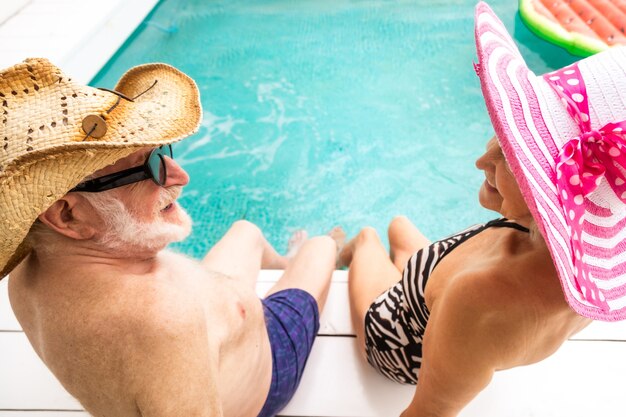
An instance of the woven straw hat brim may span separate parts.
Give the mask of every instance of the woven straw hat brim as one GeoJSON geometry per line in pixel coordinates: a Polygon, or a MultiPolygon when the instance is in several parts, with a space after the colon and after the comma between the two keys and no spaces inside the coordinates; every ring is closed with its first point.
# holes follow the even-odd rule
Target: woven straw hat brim
{"type": "Polygon", "coordinates": [[[162,145],[180,140],[197,131],[202,113],[197,86],[188,76],[167,64],[148,64],[132,68],[119,81],[115,90],[131,98],[143,93],[132,102],[112,93],[74,83],[46,59],[29,59],[0,73],[0,99],[4,112],[0,129],[0,250],[1,280],[29,253],[30,249],[24,239],[36,217],[87,176],[142,148],[162,145]],[[100,138],[87,137],[82,125],[83,120],[90,115],[97,115],[106,121],[106,134],[100,138]]]}
{"type": "MultiPolygon", "coordinates": [[[[497,137],[526,202],[548,246],[559,277],[565,298],[573,310],[586,317],[608,321],[626,319],[626,267],[622,260],[626,243],[619,235],[626,221],[626,210],[609,186],[602,183],[592,194],[585,198],[585,220],[582,239],[585,251],[581,258],[591,270],[599,292],[593,295],[576,284],[572,256],[571,220],[565,214],[556,185],[555,161],[561,148],[566,141],[580,134],[579,129],[556,94],[542,77],[538,77],[529,69],[503,24],[485,3],[479,3],[476,8],[476,40],[479,63],[477,68],[488,111],[497,137]],[[607,302],[609,308],[599,308],[589,297],[596,297],[607,302]],[[603,217],[598,216],[600,210],[603,217]]],[[[623,77],[618,83],[606,68],[607,63],[619,60],[626,64],[626,52],[614,49],[578,62],[584,74],[591,103],[597,103],[592,110],[594,129],[616,119],[626,119],[626,107],[620,101],[621,110],[607,108],[607,102],[619,97],[614,91],[625,90],[623,77]]]]}

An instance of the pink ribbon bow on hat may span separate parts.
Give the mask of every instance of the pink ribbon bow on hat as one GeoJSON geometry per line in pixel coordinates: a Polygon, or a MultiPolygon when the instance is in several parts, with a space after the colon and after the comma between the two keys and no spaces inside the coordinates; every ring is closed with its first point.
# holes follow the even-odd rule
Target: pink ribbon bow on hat
{"type": "Polygon", "coordinates": [[[544,75],[544,79],[553,87],[570,114],[579,126],[581,133],[564,144],[556,160],[557,190],[566,215],[570,221],[572,237],[572,258],[578,289],[587,301],[601,308],[608,309],[608,305],[591,278],[587,264],[582,262],[583,251],[582,236],[585,209],[583,204],[587,196],[595,191],[604,178],[622,201],[626,203],[626,141],[624,135],[626,131],[626,120],[615,123],[609,123],[597,130],[591,130],[588,100],[585,84],[577,64],[573,64],[560,70],[544,75]]]}

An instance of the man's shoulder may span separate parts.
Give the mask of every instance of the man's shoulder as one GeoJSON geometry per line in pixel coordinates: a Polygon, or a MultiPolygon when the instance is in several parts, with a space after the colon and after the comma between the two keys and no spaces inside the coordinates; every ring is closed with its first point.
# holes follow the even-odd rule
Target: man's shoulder
{"type": "Polygon", "coordinates": [[[100,266],[95,266],[90,269],[81,270],[81,277],[75,280],[75,285],[69,290],[78,301],[73,315],[83,315],[91,325],[89,327],[99,332],[109,332],[121,337],[128,335],[137,335],[144,338],[151,337],[166,337],[174,335],[181,337],[191,331],[207,324],[205,311],[207,290],[202,284],[206,277],[200,275],[206,272],[193,260],[178,254],[163,251],[154,267],[146,271],[113,269],[100,266]]]}
{"type": "Polygon", "coordinates": [[[196,326],[200,323],[204,324],[204,315],[203,306],[195,296],[186,291],[166,282],[153,281],[149,283],[144,283],[131,289],[127,288],[128,292],[124,296],[124,307],[117,313],[121,315],[128,330],[144,334],[148,333],[167,334],[184,332],[191,326],[196,326]]]}

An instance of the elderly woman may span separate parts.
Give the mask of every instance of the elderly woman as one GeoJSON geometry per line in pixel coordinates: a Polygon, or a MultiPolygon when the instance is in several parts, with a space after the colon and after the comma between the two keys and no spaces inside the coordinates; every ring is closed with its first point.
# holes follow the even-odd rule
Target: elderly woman
{"type": "Polygon", "coordinates": [[[476,8],[476,32],[479,63],[476,67],[496,136],[487,143],[486,151],[475,164],[486,176],[479,192],[480,204],[504,216],[431,244],[406,218],[395,218],[389,226],[390,256],[372,229],[363,229],[341,252],[342,261],[350,266],[349,281],[352,321],[369,363],[393,381],[416,384],[415,396],[402,416],[454,416],[489,383],[495,371],[538,362],[555,352],[563,342],[595,319],[616,320],[626,318],[626,267],[622,254],[626,241],[621,231],[626,223],[626,143],[622,129],[626,132],[626,49],[613,49],[539,78],[529,71],[503,25],[485,3],[476,8]]]}

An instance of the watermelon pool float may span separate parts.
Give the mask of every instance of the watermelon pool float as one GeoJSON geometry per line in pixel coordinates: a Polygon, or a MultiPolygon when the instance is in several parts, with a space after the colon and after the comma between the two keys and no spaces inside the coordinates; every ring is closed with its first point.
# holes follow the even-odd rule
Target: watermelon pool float
{"type": "Polygon", "coordinates": [[[520,0],[519,7],[520,15],[525,24],[537,35],[568,50],[570,53],[581,56],[587,56],[603,50],[614,45],[626,45],[626,0],[520,0]]]}

